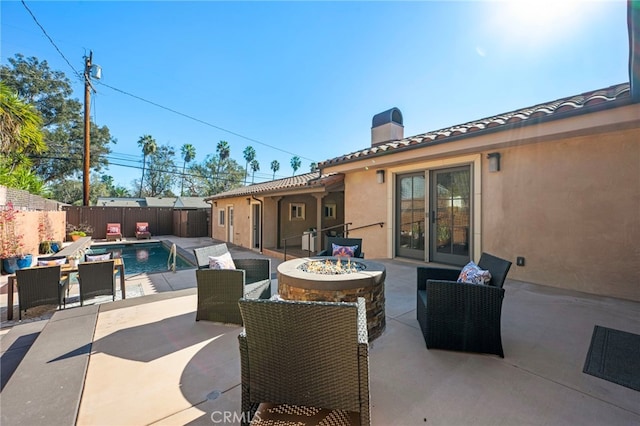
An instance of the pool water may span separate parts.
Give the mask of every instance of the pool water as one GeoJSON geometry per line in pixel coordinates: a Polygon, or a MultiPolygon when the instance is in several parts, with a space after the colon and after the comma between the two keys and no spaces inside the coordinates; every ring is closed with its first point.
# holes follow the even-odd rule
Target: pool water
{"type": "MultiPolygon", "coordinates": [[[[152,243],[118,244],[93,246],[90,248],[91,252],[97,254],[108,252],[113,252],[112,257],[121,257],[125,265],[125,275],[131,275],[143,273],[164,272],[168,271],[167,263],[169,256],[169,249],[159,241],[152,243]]],[[[194,266],[183,258],[177,255],[176,260],[176,270],[180,270],[194,268],[194,266]]]]}

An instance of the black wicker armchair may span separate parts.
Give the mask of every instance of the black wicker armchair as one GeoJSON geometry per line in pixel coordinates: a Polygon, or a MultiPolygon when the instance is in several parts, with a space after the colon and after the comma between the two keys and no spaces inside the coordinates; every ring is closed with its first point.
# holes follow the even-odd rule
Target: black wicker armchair
{"type": "Polygon", "coordinates": [[[505,290],[502,286],[512,263],[487,253],[483,253],[478,264],[481,269],[490,271],[492,278],[488,285],[456,283],[461,270],[430,267],[417,267],[417,318],[428,349],[432,348],[494,354],[504,357],[501,336],[501,311],[505,290]]]}
{"type": "Polygon", "coordinates": [[[197,292],[198,299],[197,306],[196,321],[203,320],[242,325],[242,318],[238,305],[239,298],[258,299],[267,299],[271,297],[271,264],[269,258],[241,259],[233,259],[236,269],[209,269],[209,256],[219,256],[229,252],[225,243],[202,248],[194,249],[194,254],[200,269],[196,270],[197,292]]]}
{"type": "Polygon", "coordinates": [[[22,269],[16,271],[19,305],[19,319],[21,319],[22,312],[30,308],[45,305],[51,305],[55,304],[59,307],[64,305],[66,300],[64,296],[69,284],[68,276],[61,276],[61,265],[51,266],[34,267],[22,269]]]}
{"type": "Polygon", "coordinates": [[[114,302],[116,293],[115,284],[115,260],[100,261],[85,262],[78,264],[78,275],[80,302],[82,306],[86,300],[102,295],[111,295],[114,302]]]}
{"type": "Polygon", "coordinates": [[[252,418],[256,424],[355,424],[370,425],[369,354],[365,300],[361,297],[354,303],[253,300],[240,299],[239,304],[246,328],[239,336],[243,424],[248,424],[252,418]]]}

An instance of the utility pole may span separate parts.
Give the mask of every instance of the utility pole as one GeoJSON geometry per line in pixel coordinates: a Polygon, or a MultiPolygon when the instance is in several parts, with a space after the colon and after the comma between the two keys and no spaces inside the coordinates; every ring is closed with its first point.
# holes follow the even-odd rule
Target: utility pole
{"type": "Polygon", "coordinates": [[[84,82],[85,84],[84,109],[84,161],[83,184],[83,206],[89,206],[90,180],[90,93],[91,87],[90,78],[90,74],[92,63],[92,52],[91,50],[89,56],[85,58],[84,82]]]}

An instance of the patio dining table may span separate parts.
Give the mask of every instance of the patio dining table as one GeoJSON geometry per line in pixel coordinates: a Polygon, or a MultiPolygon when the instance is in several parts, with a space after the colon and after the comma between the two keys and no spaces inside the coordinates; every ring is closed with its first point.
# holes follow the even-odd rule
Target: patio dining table
{"type": "MultiPolygon", "coordinates": [[[[7,321],[11,321],[13,318],[13,295],[17,278],[15,274],[8,276],[7,286],[8,284],[7,303],[8,307],[7,312],[7,321]]],[[[125,268],[123,260],[119,257],[114,260],[114,268],[116,272],[119,272],[120,278],[120,286],[122,297],[122,299],[126,299],[125,282],[125,268]]],[[[73,266],[69,263],[61,265],[61,273],[65,274],[78,273],[78,268],[77,263],[73,266]]]]}

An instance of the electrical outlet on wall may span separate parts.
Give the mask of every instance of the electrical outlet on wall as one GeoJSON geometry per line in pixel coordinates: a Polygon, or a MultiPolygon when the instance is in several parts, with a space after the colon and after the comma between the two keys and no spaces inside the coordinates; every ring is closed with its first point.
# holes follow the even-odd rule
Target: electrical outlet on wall
{"type": "Polygon", "coordinates": [[[516,265],[519,266],[525,266],[525,258],[520,256],[516,258],[516,265]]]}

